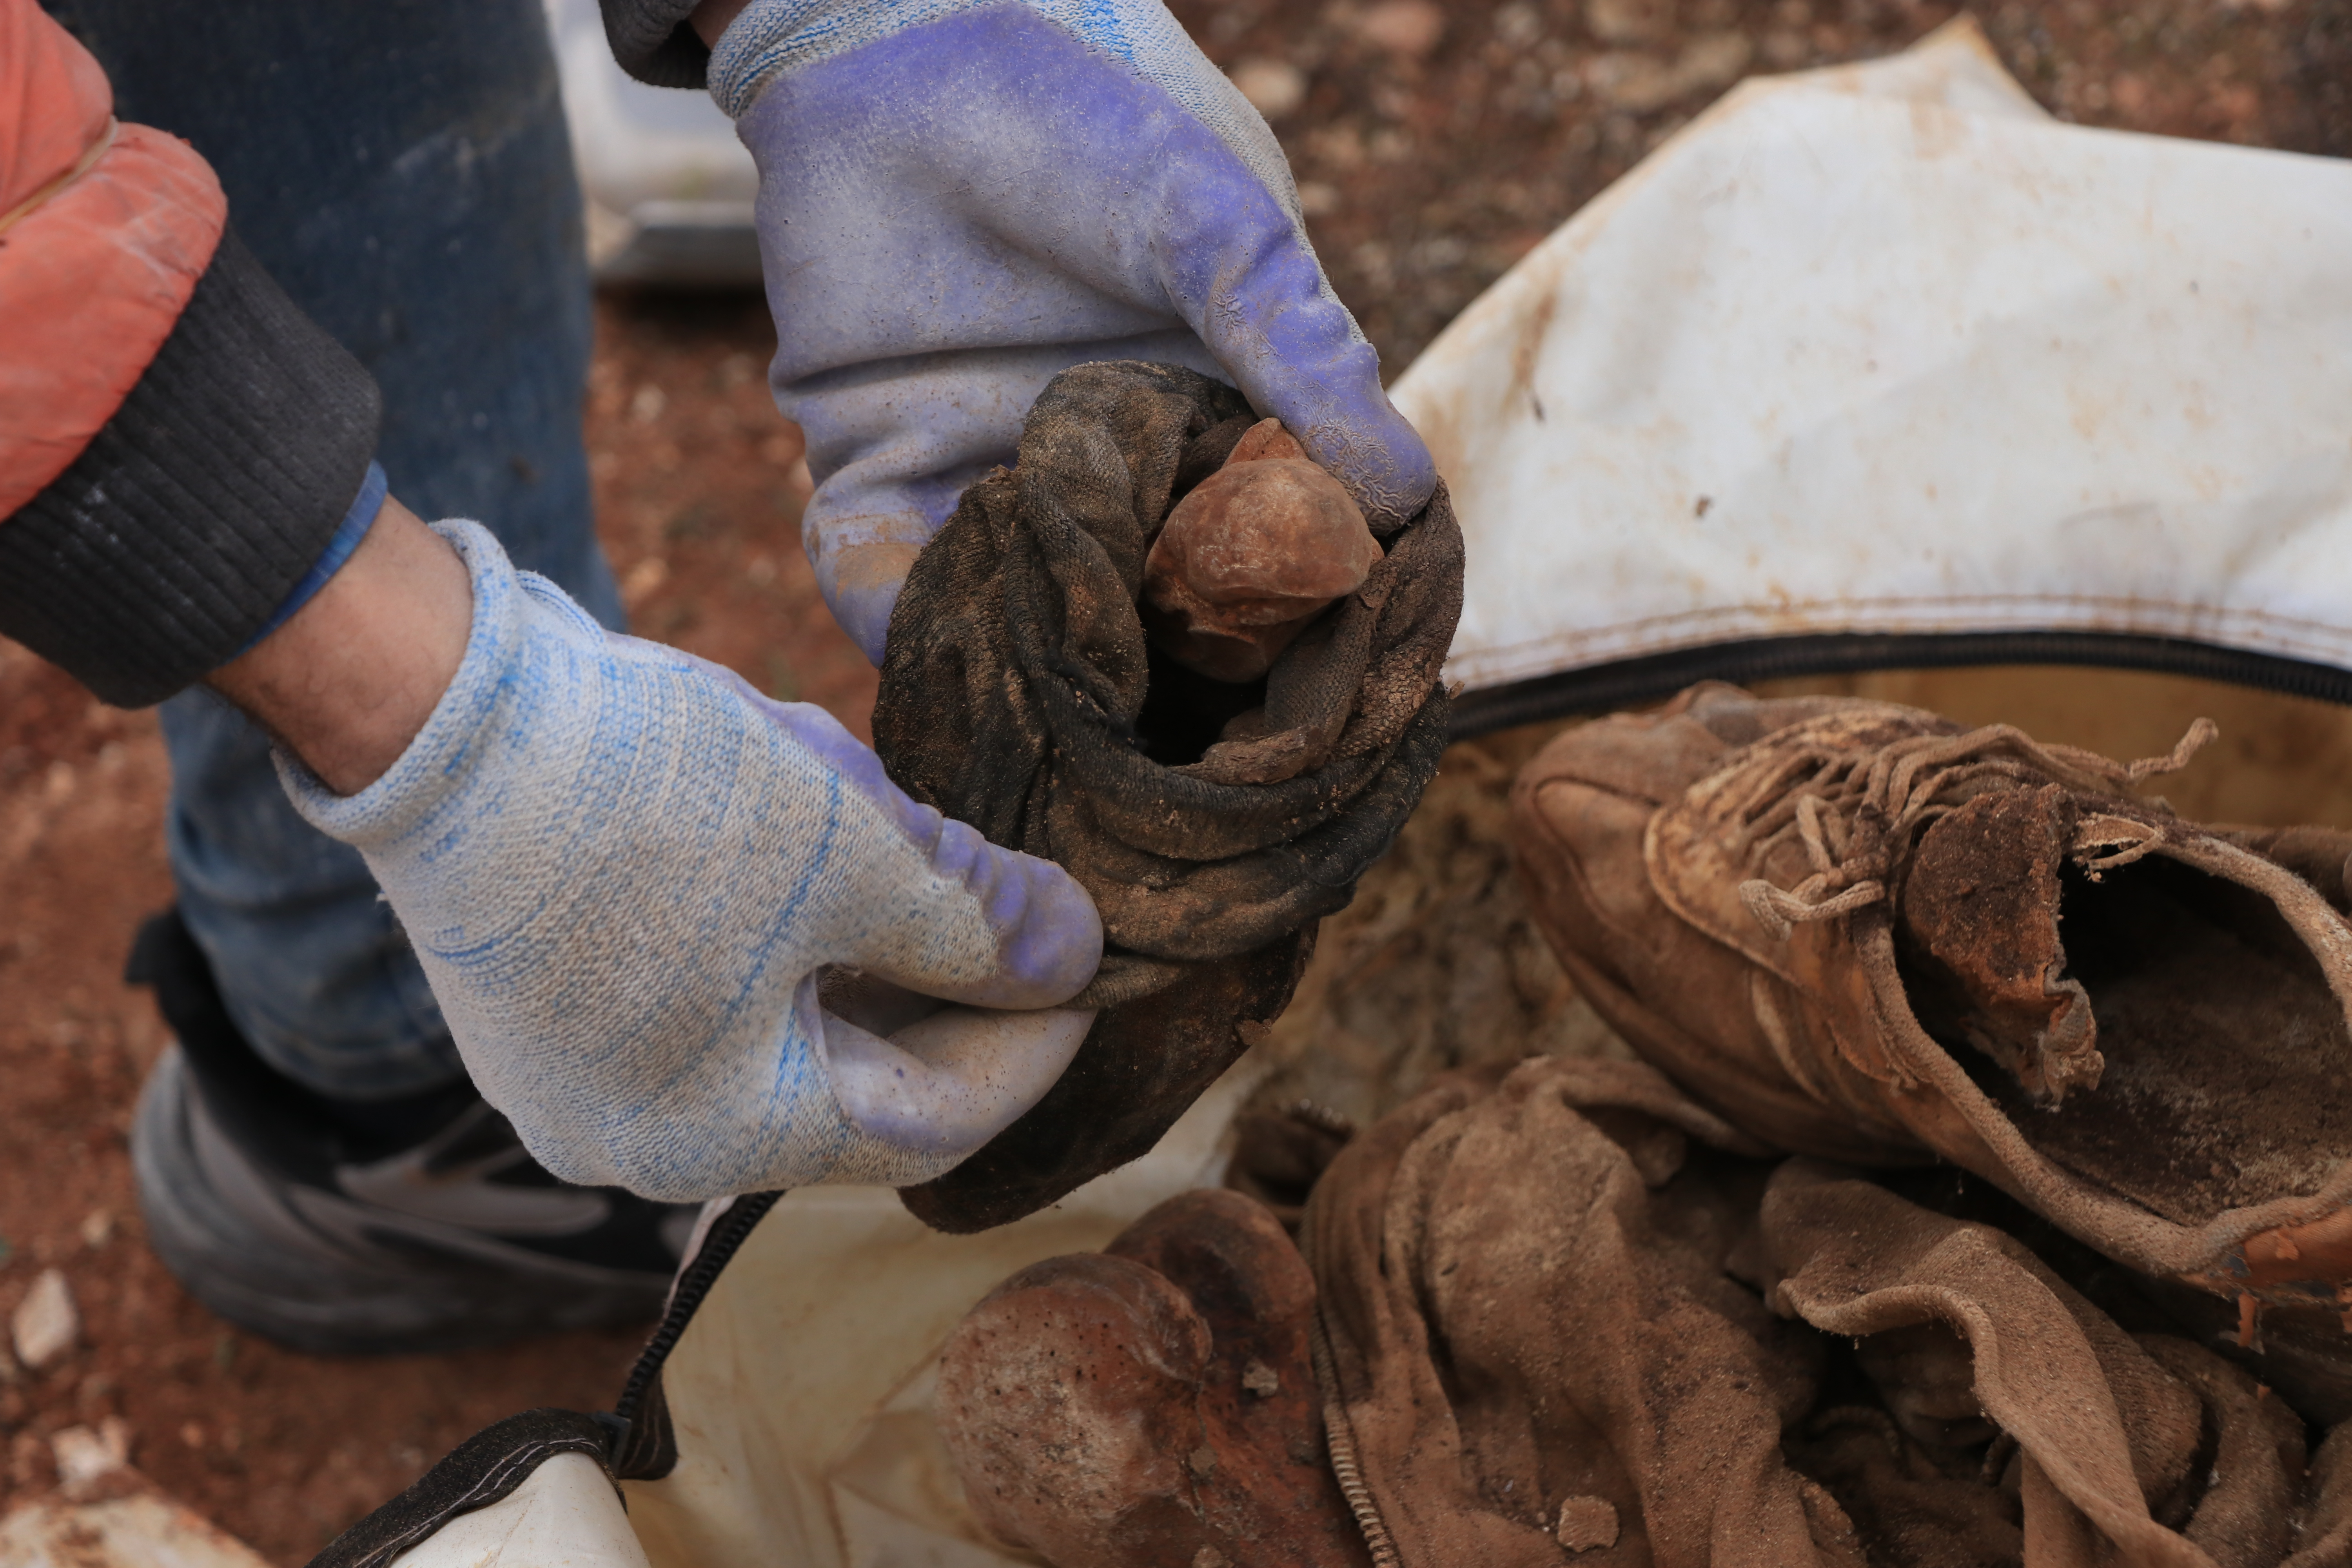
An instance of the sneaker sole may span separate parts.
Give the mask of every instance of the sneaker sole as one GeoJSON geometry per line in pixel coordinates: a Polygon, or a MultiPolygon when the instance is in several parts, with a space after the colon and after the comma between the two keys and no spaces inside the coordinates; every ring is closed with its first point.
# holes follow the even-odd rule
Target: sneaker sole
{"type": "Polygon", "coordinates": [[[158,1061],[141,1093],[131,1139],[133,1166],[151,1246],[189,1292],[224,1320],[287,1347],[317,1354],[382,1354],[470,1349],[537,1332],[647,1322],[659,1314],[670,1278],[602,1268],[541,1255],[475,1231],[362,1205],[324,1190],[277,1182],[235,1147],[205,1113],[176,1045],[158,1061]]]}

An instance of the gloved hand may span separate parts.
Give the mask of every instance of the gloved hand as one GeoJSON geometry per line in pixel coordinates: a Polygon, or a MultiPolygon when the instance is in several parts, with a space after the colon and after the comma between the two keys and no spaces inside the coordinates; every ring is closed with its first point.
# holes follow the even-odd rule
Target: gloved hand
{"type": "Polygon", "coordinates": [[[467,561],[475,603],[464,662],[424,728],[387,773],[356,795],[337,796],[282,752],[280,777],[308,820],[362,851],[406,929],[476,1083],[542,1163],[563,1179],[677,1201],[823,1181],[916,1184],[951,1167],[1035,1103],[1068,1064],[1094,1016],[1055,1006],[1082,988],[1099,963],[1102,928],[1087,894],[1055,865],[999,847],[898,792],[874,756],[819,708],[769,701],[729,672],[671,648],[607,633],[551,583],[514,570],[488,531],[464,521],[436,526],[467,561]],[[818,997],[819,969],[831,964],[859,970],[897,1003],[862,1013],[870,1029],[826,1013],[818,997]],[[964,1005],[934,1012],[893,986],[964,1005]]]}
{"type": "Polygon", "coordinates": [[[712,50],[708,82],[761,167],[758,224],[779,345],[772,377],[780,409],[805,429],[817,490],[804,515],[805,542],[835,615],[877,664],[906,569],[971,481],[1013,457],[1024,415],[1051,376],[1076,363],[1130,358],[1179,363],[1236,384],[1260,415],[1276,416],[1349,490],[1381,537],[1422,508],[1435,484],[1428,451],[1381,392],[1377,356],[1329,289],[1307,240],[1288,166],[1265,123],[1153,0],[751,0],[712,50]]]}

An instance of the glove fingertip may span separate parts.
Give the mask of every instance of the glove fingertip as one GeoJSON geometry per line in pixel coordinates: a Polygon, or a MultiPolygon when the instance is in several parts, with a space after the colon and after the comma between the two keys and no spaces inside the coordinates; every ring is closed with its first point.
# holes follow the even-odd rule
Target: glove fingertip
{"type": "Polygon", "coordinates": [[[1023,1009],[1055,1006],[1076,995],[1093,977],[1103,955],[1104,933],[1099,913],[1087,890],[1061,867],[1022,854],[1025,897],[1018,918],[1003,929],[1000,941],[998,974],[986,997],[972,998],[981,1005],[1023,1009]]]}
{"type": "Polygon", "coordinates": [[[1382,411],[1369,417],[1331,419],[1308,428],[1299,438],[1310,456],[1341,482],[1356,500],[1375,534],[1386,538],[1419,514],[1433,496],[1439,479],[1433,457],[1417,431],[1381,397],[1382,411]]]}

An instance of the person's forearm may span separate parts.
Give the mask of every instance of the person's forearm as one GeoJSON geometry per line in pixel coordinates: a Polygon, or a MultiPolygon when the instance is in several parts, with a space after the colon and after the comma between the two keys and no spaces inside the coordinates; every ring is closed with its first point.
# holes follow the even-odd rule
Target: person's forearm
{"type": "Polygon", "coordinates": [[[105,702],[136,708],[163,700],[240,655],[333,563],[381,488],[371,463],[381,425],[381,396],[366,369],[289,300],[228,226],[226,197],[209,165],[186,143],[157,129],[113,122],[110,88],[89,51],[29,0],[0,0],[0,123],[14,127],[0,174],[0,633],[66,669],[105,702]]]}
{"type": "Polygon", "coordinates": [[[205,682],[263,725],[331,788],[353,795],[379,778],[404,752],[431,714],[462,660],[469,634],[472,600],[466,569],[455,551],[396,500],[387,497],[372,528],[346,564],[297,613],[261,643],[208,676],[205,682]]]}

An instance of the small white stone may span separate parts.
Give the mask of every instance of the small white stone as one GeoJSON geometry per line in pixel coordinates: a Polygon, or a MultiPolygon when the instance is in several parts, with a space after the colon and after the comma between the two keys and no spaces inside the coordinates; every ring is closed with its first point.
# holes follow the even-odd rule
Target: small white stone
{"type": "Polygon", "coordinates": [[[1381,0],[1356,16],[1355,31],[1369,43],[1405,58],[1417,59],[1430,52],[1443,36],[1447,20],[1445,12],[1429,0],[1381,0]]]}
{"type": "Polygon", "coordinates": [[[1286,61],[1260,57],[1244,59],[1236,64],[1229,74],[1233,83],[1252,106],[1269,121],[1280,118],[1297,109],[1306,98],[1307,81],[1302,70],[1286,61]]]}
{"type": "Polygon", "coordinates": [[[69,1287],[61,1272],[55,1268],[43,1271],[16,1309],[11,1320],[11,1335],[18,1361],[30,1370],[40,1370],[60,1358],[73,1346],[80,1331],[78,1313],[69,1287]]]}
{"type": "Polygon", "coordinates": [[[1585,0],[1584,11],[1587,26],[1602,42],[1614,45],[1637,44],[1657,40],[1674,27],[1675,6],[1673,0],[1585,0]]]}
{"type": "Polygon", "coordinates": [[[128,1466],[130,1428],[120,1416],[109,1416],[95,1429],[79,1426],[61,1429],[51,1437],[51,1448],[61,1489],[70,1495],[81,1491],[94,1482],[128,1466]]]}
{"type": "Polygon", "coordinates": [[[0,1562],[11,1564],[159,1568],[269,1568],[266,1560],[187,1509],[144,1489],[131,1489],[127,1495],[102,1501],[41,1500],[11,1509],[0,1521],[0,1562]]]}

